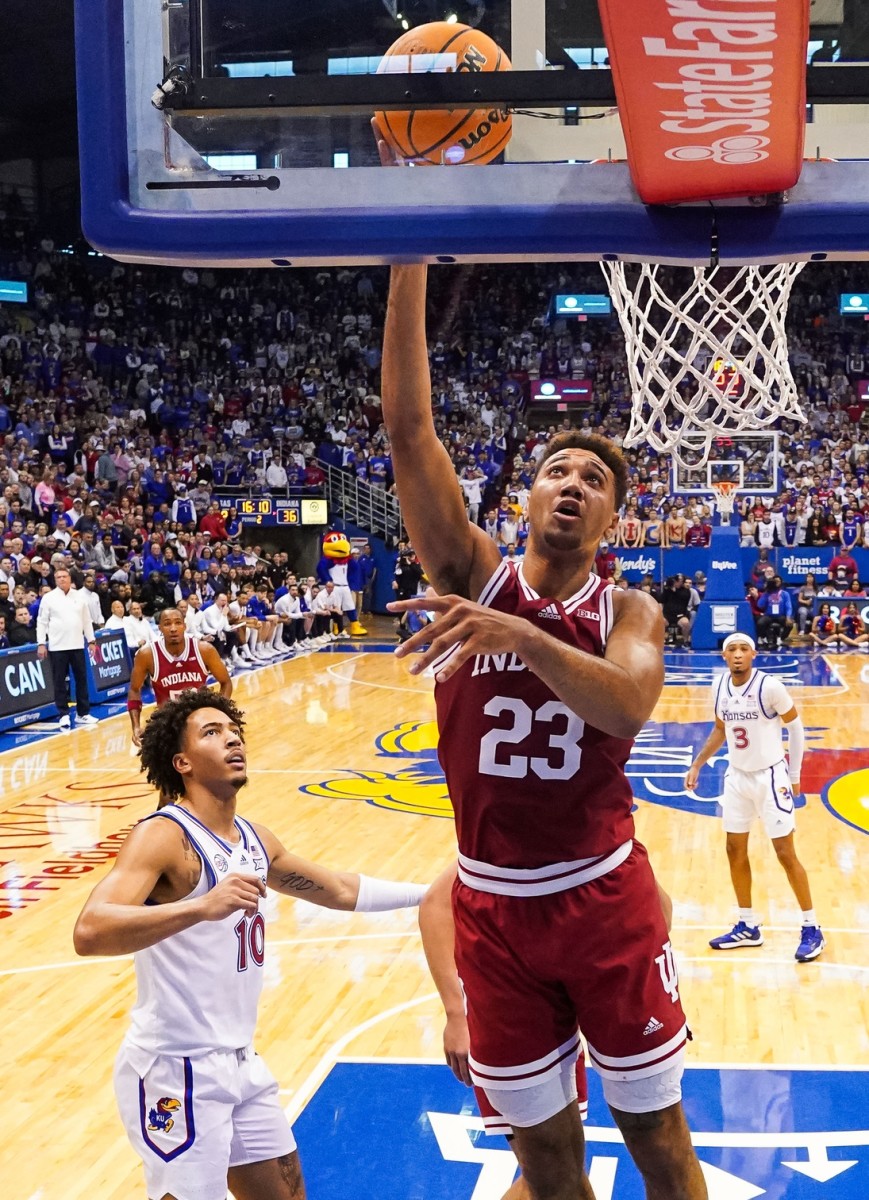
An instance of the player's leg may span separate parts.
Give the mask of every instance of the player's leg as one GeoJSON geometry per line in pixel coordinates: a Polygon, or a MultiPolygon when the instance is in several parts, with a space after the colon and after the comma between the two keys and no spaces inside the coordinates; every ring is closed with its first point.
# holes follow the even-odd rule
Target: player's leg
{"type": "Polygon", "coordinates": [[[572,907],[576,963],[567,981],[588,1049],[589,1061],[601,1078],[605,1098],[644,1182],[648,1200],[707,1200],[706,1188],[681,1107],[681,1084],[686,1041],[689,1035],[680,997],[677,967],[655,880],[643,847],[636,842],[629,857],[617,868],[568,894],[564,905],[572,907]]]}
{"type": "Polygon", "coordinates": [[[263,1060],[250,1048],[236,1052],[234,1087],[241,1099],[232,1112],[233,1129],[229,1157],[228,1187],[236,1200],[305,1200],[305,1190],[298,1152],[292,1130],[279,1101],[278,1084],[263,1060]]]}
{"type": "Polygon", "coordinates": [[[507,1193],[512,1200],[594,1200],[584,1165],[584,1142],[578,1108],[575,1060],[579,1044],[574,1007],[564,988],[552,982],[550,959],[561,947],[552,942],[548,904],[475,891],[458,884],[453,898],[456,927],[456,963],[466,996],[471,1052],[469,1063],[473,1082],[513,1132],[512,1146],[525,1176],[526,1189],[507,1193]],[[534,961],[539,949],[542,962],[534,961]]]}
{"type": "Polygon", "coordinates": [[[795,851],[794,834],[790,833],[785,836],[772,839],[774,848],[779,862],[784,870],[792,890],[800,906],[801,911],[805,912],[812,909],[811,893],[807,874],[795,851]]]}
{"type": "Polygon", "coordinates": [[[536,1200],[595,1200],[585,1168],[585,1141],[577,1105],[571,1102],[567,1107],[541,1123],[525,1128],[514,1126],[513,1150],[520,1164],[522,1177],[506,1194],[513,1200],[519,1197],[536,1200]]]}
{"type": "Polygon", "coordinates": [[[288,1154],[261,1162],[230,1168],[228,1176],[229,1191],[237,1200],[305,1200],[306,1195],[298,1151],[294,1150],[288,1154]]]}
{"type": "Polygon", "coordinates": [[[623,1112],[610,1105],[611,1112],[623,1136],[626,1146],[643,1178],[646,1190],[646,1200],[706,1200],[708,1194],[702,1171],[691,1141],[690,1134],[680,1101],[666,1108],[642,1113],[623,1112]]]}
{"type": "Polygon", "coordinates": [[[737,902],[740,909],[750,910],[752,906],[752,874],[748,852],[749,832],[726,832],[726,850],[731,878],[737,902]]]}

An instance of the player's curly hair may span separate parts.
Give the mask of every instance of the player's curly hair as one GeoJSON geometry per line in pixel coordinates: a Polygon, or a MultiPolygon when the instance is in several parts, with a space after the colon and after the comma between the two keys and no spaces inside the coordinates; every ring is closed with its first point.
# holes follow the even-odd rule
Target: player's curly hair
{"type": "Polygon", "coordinates": [[[544,463],[551,457],[562,450],[575,448],[587,450],[595,454],[611,471],[614,477],[615,507],[619,510],[624,503],[629,484],[629,478],[626,460],[621,450],[613,442],[597,434],[584,432],[577,430],[570,430],[555,434],[546,445],[545,453],[540,457],[535,475],[539,473],[544,463]]]}
{"type": "Polygon", "coordinates": [[[157,708],[146,724],[141,737],[140,769],[145,772],[148,782],[166,796],[177,799],[184,795],[184,781],[173,765],[174,756],[181,751],[187,720],[195,712],[204,708],[218,709],[238,726],[244,741],[244,715],[232,700],[223,697],[218,692],[206,689],[189,689],[157,708]]]}

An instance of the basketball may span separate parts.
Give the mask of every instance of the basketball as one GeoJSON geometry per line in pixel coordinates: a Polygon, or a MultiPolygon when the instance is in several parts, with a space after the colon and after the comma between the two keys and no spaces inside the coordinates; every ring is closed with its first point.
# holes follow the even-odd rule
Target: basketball
{"type": "MultiPolygon", "coordinates": [[[[454,109],[376,112],[375,116],[383,136],[398,157],[423,165],[482,165],[490,162],[504,149],[512,134],[512,116],[506,106],[482,109],[454,109]]],[[[510,59],[489,36],[468,26],[445,22],[427,23],[406,32],[387,51],[378,69],[378,74],[426,71],[449,72],[482,72],[511,70],[510,59]]]]}

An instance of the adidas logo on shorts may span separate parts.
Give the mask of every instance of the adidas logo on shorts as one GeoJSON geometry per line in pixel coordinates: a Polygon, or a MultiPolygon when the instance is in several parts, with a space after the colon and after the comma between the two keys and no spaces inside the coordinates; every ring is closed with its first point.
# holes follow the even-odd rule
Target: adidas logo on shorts
{"type": "Polygon", "coordinates": [[[647,1036],[656,1033],[664,1027],[662,1022],[654,1017],[651,1017],[646,1026],[643,1032],[643,1036],[647,1036]]]}
{"type": "Polygon", "coordinates": [[[538,612],[538,617],[543,618],[557,620],[562,619],[555,604],[553,602],[538,612]]]}

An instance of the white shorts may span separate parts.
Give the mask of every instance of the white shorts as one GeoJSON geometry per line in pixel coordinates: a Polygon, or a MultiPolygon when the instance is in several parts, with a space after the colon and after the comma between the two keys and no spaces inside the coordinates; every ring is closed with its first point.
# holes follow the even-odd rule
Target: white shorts
{"type": "Polygon", "coordinates": [[[114,1083],[120,1115],[131,1143],[143,1161],[148,1197],[159,1198],[169,1193],[178,1200],[226,1200],[228,1168],[285,1156],[297,1148],[293,1133],[279,1102],[277,1082],[252,1047],[237,1051],[216,1051],[194,1059],[155,1055],[124,1041],[115,1064],[114,1083]]]}
{"type": "Polygon", "coordinates": [[[726,771],[722,801],[724,831],[731,833],[748,833],[759,817],[769,838],[778,838],[792,834],[795,828],[794,799],[787,763],[783,758],[778,764],[758,771],[743,771],[730,767],[726,771]]]}
{"type": "Polygon", "coordinates": [[[333,594],[338,600],[340,604],[342,612],[347,612],[355,608],[355,598],[349,587],[345,585],[336,585],[333,594]]]}

